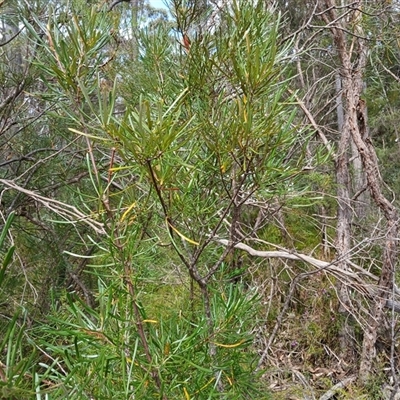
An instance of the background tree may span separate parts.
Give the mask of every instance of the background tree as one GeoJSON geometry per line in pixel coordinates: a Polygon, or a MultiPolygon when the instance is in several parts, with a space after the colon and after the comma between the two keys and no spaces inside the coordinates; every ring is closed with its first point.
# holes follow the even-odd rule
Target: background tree
{"type": "Polygon", "coordinates": [[[371,359],[375,350],[377,326],[373,324],[383,319],[383,308],[392,289],[394,264],[396,251],[393,239],[396,235],[396,212],[391,195],[384,190],[378,173],[379,169],[373,141],[369,137],[367,111],[371,98],[365,94],[365,88],[377,80],[376,65],[368,62],[374,59],[374,36],[369,29],[383,29],[383,21],[396,15],[391,5],[366,2],[348,3],[322,2],[313,9],[305,5],[302,9],[305,16],[301,22],[297,22],[298,32],[295,48],[299,55],[296,65],[299,76],[299,85],[304,91],[303,110],[325,144],[327,138],[338,142],[335,170],[336,174],[338,207],[337,212],[336,248],[337,258],[343,270],[349,268],[353,259],[370,271],[370,263],[374,262],[374,272],[380,276],[379,286],[382,290],[369,308],[360,313],[360,302],[354,303],[349,294],[349,283],[342,281],[339,285],[339,309],[345,318],[341,328],[341,360],[354,361],[357,345],[356,325],[360,323],[364,331],[364,343],[361,358],[360,378],[365,382],[370,375],[371,359]],[[381,216],[380,209],[389,221],[389,227],[381,226],[381,216]],[[388,240],[381,244],[376,235],[378,229],[388,240]],[[337,127],[340,139],[335,139],[329,126],[337,127]],[[337,108],[337,121],[332,120],[334,114],[329,111],[332,106],[337,108]],[[368,202],[367,189],[375,203],[374,207],[368,202]],[[370,256],[372,247],[377,258],[372,261],[370,256]],[[306,29],[313,29],[314,35],[305,35],[306,29]],[[374,322],[367,317],[369,310],[372,314],[374,322]],[[328,32],[332,33],[333,43],[329,40],[328,32]],[[316,89],[324,84],[324,91],[316,89]],[[369,74],[371,67],[374,72],[369,74]],[[380,254],[379,245],[383,250],[380,254]]]}

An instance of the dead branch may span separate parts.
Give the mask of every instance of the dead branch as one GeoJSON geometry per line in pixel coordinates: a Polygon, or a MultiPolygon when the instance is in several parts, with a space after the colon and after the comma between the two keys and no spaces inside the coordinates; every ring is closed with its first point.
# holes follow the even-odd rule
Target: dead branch
{"type": "Polygon", "coordinates": [[[330,152],[335,156],[332,150],[332,147],[329,142],[322,130],[319,127],[311,113],[301,99],[291,91],[289,91],[290,93],[294,95],[296,100],[306,116],[309,121],[320,137],[323,143],[329,152],[330,152]]]}
{"type": "Polygon", "coordinates": [[[102,235],[106,233],[103,223],[99,222],[78,210],[77,208],[68,204],[49,198],[43,196],[33,191],[24,188],[18,185],[13,181],[4,179],[0,179],[0,183],[6,187],[17,191],[26,195],[41,204],[46,208],[73,224],[81,222],[87,225],[97,233],[102,235]]]}
{"type": "Polygon", "coordinates": [[[328,400],[335,396],[339,390],[343,389],[344,388],[356,379],[356,376],[351,376],[334,385],[334,386],[322,395],[319,399],[320,400],[328,400]]]}
{"type": "Polygon", "coordinates": [[[108,10],[108,12],[112,11],[114,7],[123,2],[128,2],[129,4],[130,0],[115,0],[110,6],[108,10]]]}
{"type": "MultiPolygon", "coordinates": [[[[349,278],[353,279],[359,283],[364,283],[360,278],[358,274],[348,270],[344,271],[336,266],[335,263],[337,261],[332,262],[328,262],[317,259],[311,256],[299,253],[291,252],[287,250],[271,251],[263,251],[257,250],[243,243],[237,243],[232,247],[243,250],[253,256],[265,258],[280,258],[306,262],[311,265],[312,265],[321,271],[326,270],[342,278],[345,276],[349,278]]],[[[225,239],[217,239],[216,241],[224,245],[225,246],[229,246],[229,241],[225,239]]]]}
{"type": "MultiPolygon", "coordinates": [[[[322,261],[311,256],[295,252],[291,252],[285,249],[273,251],[263,251],[257,250],[243,243],[238,243],[236,244],[230,244],[235,248],[245,251],[252,256],[264,258],[279,258],[305,262],[317,268],[317,271],[312,271],[306,274],[312,274],[323,271],[328,272],[335,276],[339,280],[346,283],[357,291],[372,298],[376,298],[377,295],[373,286],[368,284],[360,278],[364,275],[377,282],[380,281],[378,277],[365,270],[356,264],[348,260],[348,263],[356,272],[342,269],[335,264],[339,262],[339,260],[335,260],[331,262],[322,261]]],[[[400,313],[400,302],[388,298],[383,306],[397,313],[400,313]]],[[[230,242],[225,239],[215,239],[215,241],[225,246],[229,246],[230,242]]],[[[395,294],[399,294],[397,289],[395,294]]]]}

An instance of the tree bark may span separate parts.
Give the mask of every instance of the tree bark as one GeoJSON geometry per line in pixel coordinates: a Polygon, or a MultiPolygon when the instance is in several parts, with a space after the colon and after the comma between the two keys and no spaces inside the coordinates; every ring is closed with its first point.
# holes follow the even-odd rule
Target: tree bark
{"type": "MultiPolygon", "coordinates": [[[[349,158],[351,145],[351,106],[349,103],[349,88],[346,79],[346,74],[343,73],[344,65],[343,65],[336,77],[335,82],[337,97],[337,113],[339,136],[338,151],[335,162],[335,166],[337,189],[337,200],[338,204],[337,215],[336,250],[336,256],[339,261],[338,266],[344,271],[348,271],[348,262],[350,258],[351,242],[351,230],[352,210],[350,190],[350,177],[349,166],[350,162],[349,158]]],[[[342,282],[338,282],[339,307],[338,311],[343,320],[339,334],[340,355],[342,360],[348,364],[354,360],[355,352],[354,344],[353,340],[354,336],[354,328],[351,309],[352,307],[347,285],[342,282]]],[[[338,19],[334,7],[333,1],[327,0],[324,5],[328,11],[322,17],[328,26],[332,20],[338,19]]],[[[345,38],[339,35],[344,31],[331,27],[338,53],[342,50],[346,52],[345,38]]]]}
{"type": "MultiPolygon", "coordinates": [[[[338,201],[337,220],[336,246],[336,256],[339,261],[338,266],[344,271],[348,271],[348,262],[350,254],[351,244],[351,227],[352,211],[350,202],[349,181],[349,167],[348,150],[350,139],[350,135],[348,129],[344,129],[341,134],[336,162],[335,164],[336,168],[337,196],[338,201]]],[[[351,316],[351,304],[347,284],[338,281],[339,307],[338,313],[342,316],[343,322],[339,335],[339,339],[341,359],[348,363],[354,359],[354,345],[353,341],[354,333],[354,328],[351,316]]]]}

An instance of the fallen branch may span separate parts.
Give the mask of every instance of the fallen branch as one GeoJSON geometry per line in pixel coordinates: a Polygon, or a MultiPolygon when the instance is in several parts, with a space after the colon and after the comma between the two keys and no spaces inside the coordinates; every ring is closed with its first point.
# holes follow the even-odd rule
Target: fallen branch
{"type": "MultiPolygon", "coordinates": [[[[303,261],[308,263],[320,270],[327,270],[333,274],[338,276],[339,278],[343,278],[344,275],[354,280],[359,284],[365,283],[362,281],[357,273],[350,271],[344,271],[335,265],[335,261],[329,262],[323,261],[307,255],[299,253],[294,253],[286,250],[270,251],[263,251],[257,250],[243,243],[237,243],[232,247],[243,250],[253,256],[265,258],[277,258],[294,260],[299,261],[303,261]]],[[[223,244],[225,246],[229,246],[229,241],[225,239],[216,239],[216,242],[223,244]]],[[[372,276],[368,272],[368,276],[372,276]]],[[[358,267],[362,271],[362,268],[358,267]]]]}
{"type": "Polygon", "coordinates": [[[356,376],[351,376],[338,383],[335,385],[320,397],[319,400],[328,400],[332,398],[338,391],[342,389],[348,385],[356,379],[356,376]]]}
{"type": "Polygon", "coordinates": [[[70,223],[73,224],[81,222],[87,225],[99,234],[105,234],[104,224],[93,219],[80,211],[75,207],[65,203],[49,198],[43,196],[33,191],[24,188],[18,185],[13,181],[10,180],[0,179],[0,183],[6,187],[17,191],[26,195],[61,217],[70,223]]]}
{"type": "MultiPolygon", "coordinates": [[[[287,259],[305,262],[317,268],[316,272],[325,271],[329,272],[337,278],[343,281],[344,278],[349,278],[348,283],[356,290],[372,298],[376,298],[376,294],[371,285],[367,285],[359,276],[363,274],[377,282],[378,282],[379,278],[350,261],[349,264],[352,268],[357,270],[357,272],[341,269],[334,264],[338,262],[338,260],[327,262],[304,254],[291,252],[283,249],[275,251],[263,251],[257,250],[243,243],[236,243],[233,247],[244,251],[253,256],[265,258],[274,258],[287,259]]],[[[400,302],[388,299],[384,306],[392,310],[397,313],[400,313],[400,302]]],[[[215,239],[215,241],[225,246],[229,246],[229,241],[225,239],[215,239]]]]}

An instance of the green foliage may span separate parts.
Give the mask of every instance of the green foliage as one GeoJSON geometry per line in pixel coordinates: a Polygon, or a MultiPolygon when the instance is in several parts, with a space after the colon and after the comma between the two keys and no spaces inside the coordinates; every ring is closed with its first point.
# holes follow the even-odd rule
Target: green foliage
{"type": "MultiPolygon", "coordinates": [[[[223,13],[222,28],[193,41],[190,50],[185,55],[170,38],[167,25],[144,29],[138,34],[137,65],[130,74],[123,60],[116,60],[126,74],[126,83],[115,73],[112,84],[102,68],[105,63],[112,69],[110,28],[118,25],[109,15],[82,8],[79,14],[60,22],[55,13],[47,26],[36,20],[46,40],[37,35],[42,55],[36,65],[48,83],[47,101],[57,99],[59,114],[88,149],[87,163],[89,188],[79,194],[76,205],[104,223],[105,237],[91,240],[97,248],[90,269],[100,282],[93,307],[80,300],[78,294],[67,293],[60,309],[53,308],[50,326],[37,328],[38,346],[49,357],[38,377],[44,390],[49,380],[51,396],[73,398],[150,397],[191,398],[259,398],[250,334],[257,297],[240,286],[227,283],[235,273],[222,263],[223,249],[213,244],[210,232],[226,237],[231,232],[222,225],[225,218],[238,218],[246,198],[261,196],[269,198],[287,189],[285,181],[298,175],[302,154],[291,149],[306,142],[306,136],[295,128],[291,99],[282,100],[288,83],[282,83],[283,63],[288,48],[277,48],[279,19],[259,4],[255,7],[243,1],[233,3],[229,13],[223,13]],[[152,303],[166,300],[167,283],[155,290],[153,284],[162,269],[172,285],[177,285],[176,278],[169,270],[172,260],[190,273],[180,281],[186,285],[194,278],[199,288],[174,290],[175,309],[159,312],[152,303]],[[107,176],[98,158],[101,154],[110,154],[107,176]],[[122,108],[122,115],[114,113],[122,108]]],[[[26,21],[31,33],[35,35],[35,28],[26,21]]]]}
{"type": "Polygon", "coordinates": [[[15,249],[15,245],[8,245],[7,237],[10,233],[10,228],[14,218],[14,213],[10,213],[6,221],[0,235],[1,267],[0,272],[0,307],[1,313],[0,322],[0,397],[10,399],[30,399],[34,391],[34,388],[31,382],[30,376],[33,366],[36,361],[36,355],[35,350],[31,343],[27,342],[27,334],[26,332],[28,320],[27,313],[22,306],[18,306],[6,307],[9,300],[9,285],[15,283],[12,277],[13,272],[9,270],[13,261],[13,256],[15,249]],[[8,249],[4,251],[7,244],[8,249]]]}
{"type": "MultiPolygon", "coordinates": [[[[0,289],[2,316],[0,358],[2,396],[8,398],[231,398],[261,398],[269,383],[254,370],[265,343],[255,342],[252,331],[267,336],[278,328],[281,336],[270,344],[279,348],[276,357],[309,365],[329,363],[339,352],[336,338],[345,321],[330,314],[339,307],[324,291],[325,279],[313,274],[296,287],[288,307],[281,312],[288,289],[297,275],[315,269],[305,262],[257,259],[232,246],[239,241],[260,250],[294,249],[337,262],[325,244],[334,244],[336,203],[330,152],[319,149],[320,138],[313,139],[296,112],[298,93],[306,93],[304,103],[323,134],[336,141],[335,85],[337,58],[328,29],[312,37],[315,47],[301,51],[302,43],[310,43],[298,20],[304,16],[304,26],[316,28],[326,22],[306,15],[316,11],[312,2],[273,2],[286,12],[284,25],[276,8],[268,10],[262,1],[236,0],[218,10],[197,1],[176,0],[171,4],[173,21],[145,6],[133,9],[125,1],[108,11],[106,2],[73,0],[0,5],[1,21],[22,29],[11,46],[2,45],[0,69],[0,132],[5,144],[1,149],[2,183],[9,185],[1,194],[1,211],[14,209],[15,246],[1,252],[0,289]],[[265,310],[253,286],[261,286],[265,310]],[[282,31],[296,24],[297,35],[282,31]],[[23,63],[16,63],[20,54],[27,55],[23,63]]],[[[395,81],[398,46],[378,22],[374,11],[360,16],[372,52],[365,97],[374,141],[381,148],[377,155],[387,164],[382,172],[383,180],[396,186],[398,179],[396,155],[398,86],[395,81]]],[[[352,243],[351,262],[368,264],[368,272],[380,276],[381,245],[367,231],[354,222],[351,232],[369,239],[352,243]]],[[[356,63],[358,33],[350,45],[356,63]]],[[[335,10],[345,16],[356,11],[344,6],[335,10]]],[[[364,220],[372,225],[377,215],[368,215],[364,220]]],[[[323,385],[333,385],[333,378],[325,378],[323,385]]],[[[330,280],[328,293],[336,282],[330,280]]]]}
{"type": "Polygon", "coordinates": [[[197,312],[194,320],[187,319],[188,310],[156,320],[143,316],[149,340],[148,344],[153,357],[151,366],[140,349],[140,340],[131,313],[130,296],[121,289],[100,283],[100,294],[98,298],[98,311],[89,308],[75,297],[68,295],[65,309],[56,311],[63,316],[51,318],[51,323],[46,329],[38,328],[36,344],[45,352],[48,361],[40,363],[44,372],[40,373],[41,384],[46,387],[50,380],[52,384],[48,391],[52,398],[66,397],[80,399],[91,397],[104,398],[115,396],[122,399],[136,396],[149,399],[158,392],[151,383],[151,368],[158,370],[162,381],[161,391],[157,396],[165,395],[171,398],[183,398],[186,392],[191,398],[220,398],[216,383],[217,379],[224,383],[226,389],[224,393],[232,398],[246,398],[259,397],[253,376],[249,368],[254,356],[246,349],[251,337],[248,332],[253,321],[257,296],[244,293],[241,287],[230,285],[226,293],[216,292],[212,300],[213,318],[216,324],[216,335],[209,338],[207,322],[202,312],[197,312]],[[218,357],[212,364],[206,350],[210,341],[219,347],[218,357]]]}
{"type": "Polygon", "coordinates": [[[31,379],[31,374],[35,365],[37,356],[34,348],[31,343],[27,344],[26,341],[27,336],[26,332],[26,313],[22,312],[16,312],[12,318],[5,323],[3,322],[0,331],[0,336],[3,340],[0,344],[0,351],[3,357],[4,363],[0,362],[0,373],[1,377],[0,384],[0,394],[2,398],[15,399],[30,399],[35,389],[31,379]]]}
{"type": "MultiPolygon", "coordinates": [[[[174,40],[171,24],[161,21],[138,28],[138,20],[127,21],[127,13],[90,7],[81,1],[73,1],[71,7],[50,8],[47,16],[33,14],[24,20],[27,33],[36,46],[34,65],[41,83],[34,95],[52,110],[46,114],[47,134],[40,138],[49,152],[63,155],[50,161],[55,170],[32,186],[32,193],[37,190],[65,202],[66,209],[75,211],[74,219],[50,207],[41,209],[23,225],[33,231],[45,225],[43,234],[20,236],[21,255],[46,242],[48,262],[36,259],[34,282],[50,282],[43,291],[44,322],[35,323],[29,338],[40,361],[25,357],[24,380],[16,382],[14,387],[34,391],[37,397],[84,399],[132,398],[239,399],[269,397],[261,388],[252,333],[260,300],[256,292],[239,283],[253,261],[235,253],[232,247],[225,249],[217,240],[236,241],[240,237],[269,233],[278,244],[281,233],[265,214],[255,231],[255,209],[290,194],[289,209],[305,188],[300,178],[308,133],[296,127],[296,111],[287,89],[291,78],[286,59],[290,44],[280,45],[280,16],[262,4],[239,0],[220,12],[220,26],[191,37],[190,50],[174,40]],[[69,181],[62,190],[54,189],[53,179],[69,181]],[[127,26],[137,27],[136,31],[123,32],[127,26]]],[[[4,336],[13,341],[23,360],[22,334],[13,325],[4,336]]],[[[293,228],[294,235],[314,246],[312,240],[293,228]]],[[[18,364],[17,357],[7,359],[7,368],[18,364]]],[[[293,227],[301,217],[294,214],[288,220],[293,227]]],[[[303,200],[302,206],[309,207],[313,200],[303,200]]],[[[176,30],[183,29],[176,20],[176,30]]]]}
{"type": "MultiPolygon", "coordinates": [[[[319,254],[322,243],[334,242],[334,222],[327,221],[336,213],[335,190],[329,160],[333,153],[322,150],[306,129],[299,128],[298,98],[288,86],[302,80],[299,92],[308,92],[304,106],[314,108],[314,120],[328,136],[332,130],[323,126],[337,119],[330,109],[334,93],[333,85],[319,89],[319,77],[335,70],[336,54],[330,50],[331,38],[324,29],[310,58],[297,51],[304,38],[302,31],[291,41],[281,33],[309,11],[299,2],[274,2],[288,11],[284,28],[278,11],[259,1],[236,0],[218,10],[196,1],[176,0],[171,4],[173,20],[145,5],[139,9],[120,4],[108,11],[106,2],[76,0],[7,4],[8,15],[0,3],[1,20],[20,32],[1,55],[0,136],[5,137],[1,177],[9,179],[7,189],[1,192],[1,211],[14,209],[15,242],[7,243],[6,236],[14,214],[10,214],[0,239],[0,304],[1,308],[0,347],[0,398],[116,398],[225,399],[268,398],[266,378],[255,371],[260,350],[252,334],[282,325],[279,343],[272,343],[299,363],[324,364],[327,357],[323,344],[337,352],[335,340],[344,321],[330,314],[338,305],[320,288],[325,288],[324,279],[311,279],[295,288],[289,314],[280,312],[294,277],[310,268],[305,262],[263,262],[233,247],[239,241],[260,250],[276,250],[283,247],[319,254]],[[17,55],[26,54],[27,60],[16,65],[17,55]],[[263,308],[260,295],[268,306],[267,314],[263,308]],[[264,289],[259,293],[251,288],[257,285],[264,289]]],[[[381,144],[380,158],[390,164],[382,173],[385,180],[395,185],[397,179],[395,150],[398,89],[389,72],[396,73],[397,54],[385,32],[379,32],[385,43],[369,40],[379,58],[368,74],[367,99],[374,140],[381,144]],[[380,58],[391,64],[388,72],[377,62],[380,58]]],[[[373,16],[366,13],[362,19],[374,32],[380,29],[373,16]]],[[[364,254],[355,240],[353,262],[362,261],[364,254]]],[[[370,244],[368,257],[379,258],[382,250],[370,244]]],[[[379,261],[368,266],[370,272],[380,275],[379,261]]],[[[308,19],[314,28],[323,22],[308,19]]],[[[329,260],[329,248],[322,255],[329,260]]]]}
{"type": "Polygon", "coordinates": [[[15,215],[14,211],[8,215],[8,216],[0,235],[0,248],[1,260],[2,260],[0,268],[0,289],[5,279],[6,270],[10,263],[11,263],[15,247],[14,245],[10,246],[3,254],[3,246],[6,240],[6,237],[11,225],[15,215]]]}

